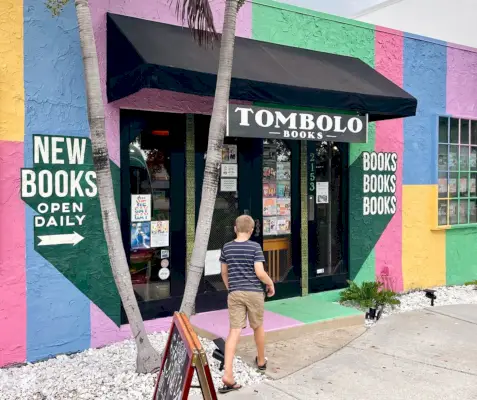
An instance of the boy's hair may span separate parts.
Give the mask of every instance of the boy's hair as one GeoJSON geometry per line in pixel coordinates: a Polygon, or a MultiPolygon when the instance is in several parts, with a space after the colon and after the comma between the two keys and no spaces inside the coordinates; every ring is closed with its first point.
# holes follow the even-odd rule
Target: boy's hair
{"type": "Polygon", "coordinates": [[[247,233],[251,232],[254,228],[255,224],[253,219],[248,215],[242,215],[237,218],[235,222],[236,232],[239,233],[247,233]]]}

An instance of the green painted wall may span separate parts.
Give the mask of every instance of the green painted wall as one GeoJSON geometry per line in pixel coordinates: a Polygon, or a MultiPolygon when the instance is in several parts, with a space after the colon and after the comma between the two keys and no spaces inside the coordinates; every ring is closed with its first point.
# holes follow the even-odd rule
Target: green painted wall
{"type": "Polygon", "coordinates": [[[454,230],[450,229],[446,233],[446,285],[457,285],[472,281],[477,279],[477,232],[473,229],[458,229],[454,230]]]}
{"type": "MultiPolygon", "coordinates": [[[[257,0],[253,2],[252,19],[252,38],[258,40],[323,52],[355,57],[374,67],[375,53],[375,31],[374,26],[284,4],[269,0],[257,0]]],[[[361,155],[363,151],[373,151],[375,146],[375,124],[371,123],[369,127],[368,142],[363,144],[354,144],[350,145],[350,262],[350,278],[359,281],[375,281],[375,260],[374,247],[391,217],[382,218],[366,217],[362,216],[362,166],[361,155]]]]}

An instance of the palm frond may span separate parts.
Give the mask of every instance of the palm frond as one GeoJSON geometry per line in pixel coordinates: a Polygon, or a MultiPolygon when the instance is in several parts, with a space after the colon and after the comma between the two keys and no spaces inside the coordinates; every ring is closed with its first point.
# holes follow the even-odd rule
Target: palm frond
{"type": "Polygon", "coordinates": [[[207,45],[213,42],[217,38],[217,34],[214,23],[213,14],[208,0],[171,0],[171,4],[175,3],[175,8],[176,14],[182,23],[186,24],[192,31],[194,38],[198,41],[199,45],[203,44],[207,45]]]}

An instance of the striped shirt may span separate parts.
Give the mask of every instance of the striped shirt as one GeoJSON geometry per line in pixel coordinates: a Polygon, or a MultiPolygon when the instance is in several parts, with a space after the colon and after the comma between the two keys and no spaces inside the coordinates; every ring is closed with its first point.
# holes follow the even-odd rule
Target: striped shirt
{"type": "Polygon", "coordinates": [[[228,265],[229,292],[240,291],[263,292],[262,284],[255,273],[254,262],[265,262],[263,251],[258,243],[249,240],[244,242],[231,241],[224,245],[221,253],[220,262],[228,265]]]}

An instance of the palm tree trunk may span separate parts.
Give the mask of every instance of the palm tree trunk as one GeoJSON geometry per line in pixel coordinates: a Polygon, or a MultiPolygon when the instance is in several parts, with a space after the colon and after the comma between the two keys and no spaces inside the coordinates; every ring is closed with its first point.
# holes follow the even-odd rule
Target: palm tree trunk
{"type": "Polygon", "coordinates": [[[201,201],[195,237],[194,246],[188,270],[186,286],[180,310],[190,317],[194,309],[195,301],[201,279],[203,274],[206,254],[210,233],[218,186],[219,172],[222,159],[222,150],[226,127],[226,118],[229,99],[235,38],[236,23],[238,8],[238,0],[226,0],[217,78],[217,82],[209,133],[206,163],[205,167],[201,201]]]}
{"type": "Polygon", "coordinates": [[[114,200],[114,194],[105,132],[104,109],[101,90],[97,54],[88,0],[75,0],[75,5],[79,28],[79,33],[84,65],[87,100],[87,110],[91,137],[94,165],[96,172],[103,224],[112,271],[137,347],[137,373],[148,373],[159,369],[161,360],[160,355],[152,346],[148,338],[135,296],[122,240],[119,221],[114,200]]]}

